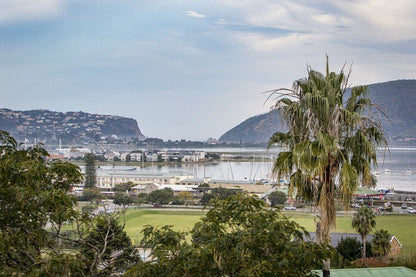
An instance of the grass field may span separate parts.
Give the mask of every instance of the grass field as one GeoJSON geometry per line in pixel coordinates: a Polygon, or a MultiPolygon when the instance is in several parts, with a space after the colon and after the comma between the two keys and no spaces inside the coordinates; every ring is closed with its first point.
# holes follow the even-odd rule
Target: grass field
{"type": "Polygon", "coordinates": [[[135,209],[127,210],[125,218],[126,222],[125,230],[131,239],[132,239],[136,245],[142,237],[141,231],[145,225],[161,226],[168,225],[173,225],[173,229],[179,231],[188,231],[192,229],[194,224],[206,213],[200,210],[193,211],[193,210],[186,211],[180,210],[151,210],[135,209]]]}
{"type": "MultiPolygon", "coordinates": [[[[132,240],[137,244],[142,237],[140,232],[145,225],[161,226],[166,225],[173,225],[175,230],[186,231],[192,230],[193,225],[206,213],[201,211],[195,211],[191,210],[187,211],[179,210],[157,210],[129,209],[126,214],[126,223],[125,230],[132,240]]],[[[416,217],[413,215],[384,215],[376,218],[377,225],[375,230],[385,229],[396,236],[403,246],[401,253],[416,252],[416,217]]],[[[289,213],[284,214],[304,227],[309,231],[315,231],[314,217],[310,214],[298,213],[289,213]]],[[[355,233],[355,231],[351,226],[351,216],[338,216],[336,229],[331,231],[339,233],[345,232],[350,233],[355,233]]]]}
{"type": "MultiPolygon", "coordinates": [[[[396,236],[403,246],[401,252],[403,253],[416,252],[416,217],[413,215],[384,215],[376,218],[376,228],[372,232],[382,229],[388,230],[392,234],[396,236]]],[[[338,216],[335,229],[331,230],[331,232],[342,233],[357,233],[351,226],[352,216],[338,216]]],[[[315,231],[315,223],[312,215],[302,214],[299,213],[295,214],[285,214],[304,227],[309,231],[315,231]]]]}

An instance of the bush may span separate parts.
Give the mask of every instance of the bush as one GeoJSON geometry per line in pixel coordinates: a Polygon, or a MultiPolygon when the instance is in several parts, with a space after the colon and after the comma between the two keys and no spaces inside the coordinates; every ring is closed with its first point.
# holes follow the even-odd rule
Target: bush
{"type": "Polygon", "coordinates": [[[352,266],[357,268],[372,267],[384,267],[388,266],[388,264],[386,260],[377,258],[375,257],[370,257],[372,258],[360,259],[356,260],[352,262],[352,266]]]}
{"type": "Polygon", "coordinates": [[[176,199],[178,198],[174,199],[171,203],[173,205],[184,205],[185,203],[185,201],[180,199],[176,199]]]}
{"type": "Polygon", "coordinates": [[[347,238],[342,238],[337,247],[336,246],[336,251],[346,260],[350,262],[359,258],[361,258],[362,252],[362,243],[360,242],[355,238],[349,237],[345,237],[347,238]]]}
{"type": "Polygon", "coordinates": [[[389,266],[403,266],[411,269],[416,270],[416,253],[412,253],[405,255],[401,255],[397,257],[395,257],[389,262],[389,266]]]}

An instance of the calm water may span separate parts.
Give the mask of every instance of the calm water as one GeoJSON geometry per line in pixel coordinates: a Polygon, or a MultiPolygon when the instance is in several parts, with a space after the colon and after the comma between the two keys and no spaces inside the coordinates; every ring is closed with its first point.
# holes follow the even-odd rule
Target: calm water
{"type": "MultiPolygon", "coordinates": [[[[144,168],[143,171],[159,171],[166,172],[176,170],[184,170],[193,174],[197,177],[210,177],[214,179],[239,180],[250,180],[271,179],[271,174],[272,162],[233,162],[223,161],[215,164],[187,164],[172,166],[156,166],[144,168]]],[[[380,152],[378,156],[378,167],[372,171],[378,172],[377,177],[378,181],[377,188],[389,189],[392,188],[400,190],[412,191],[416,191],[416,148],[393,148],[387,153],[380,152]]],[[[253,153],[252,155],[256,157],[264,156],[265,157],[276,156],[280,149],[274,149],[268,152],[264,149],[242,148],[223,148],[214,150],[217,152],[222,152],[229,153],[233,152],[240,153],[253,153]]],[[[213,151],[212,149],[206,150],[213,151]]]]}

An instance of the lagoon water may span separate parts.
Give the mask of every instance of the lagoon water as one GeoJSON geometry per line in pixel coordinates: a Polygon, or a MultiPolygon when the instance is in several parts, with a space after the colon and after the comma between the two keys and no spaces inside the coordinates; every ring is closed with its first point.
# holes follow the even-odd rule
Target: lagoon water
{"type": "MultiPolygon", "coordinates": [[[[272,163],[267,161],[262,162],[257,160],[253,162],[241,162],[229,161],[226,159],[222,161],[214,164],[185,164],[170,166],[154,166],[143,168],[142,171],[160,171],[165,172],[177,170],[183,170],[192,173],[199,178],[204,177],[210,177],[214,179],[239,180],[259,180],[264,179],[273,180],[271,175],[272,163]]],[[[389,189],[393,188],[397,190],[412,191],[416,191],[416,148],[392,148],[389,153],[380,152],[378,155],[378,167],[373,169],[377,177],[377,188],[382,189],[389,189]]],[[[276,157],[280,150],[276,148],[269,151],[261,148],[219,148],[215,149],[199,149],[211,152],[224,153],[238,153],[246,156],[263,157],[276,157]]]]}

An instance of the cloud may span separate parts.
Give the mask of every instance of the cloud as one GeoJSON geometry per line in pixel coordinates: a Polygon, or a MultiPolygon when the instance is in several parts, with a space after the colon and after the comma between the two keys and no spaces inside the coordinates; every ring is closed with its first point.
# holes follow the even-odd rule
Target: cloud
{"type": "Polygon", "coordinates": [[[33,20],[46,18],[57,15],[62,11],[63,7],[63,0],[35,0],[37,1],[29,0],[2,0],[0,3],[0,24],[12,22],[17,22],[33,20]]]}
{"type": "Polygon", "coordinates": [[[367,40],[388,41],[408,40],[416,38],[416,22],[415,17],[416,5],[416,1],[410,0],[400,0],[394,1],[382,0],[354,1],[350,2],[345,0],[334,2],[337,6],[348,25],[352,26],[353,35],[367,40]],[[349,8],[345,8],[347,4],[349,8]]]}
{"type": "Polygon", "coordinates": [[[186,11],[186,15],[189,16],[199,18],[204,18],[207,16],[194,11],[186,11]]]}

